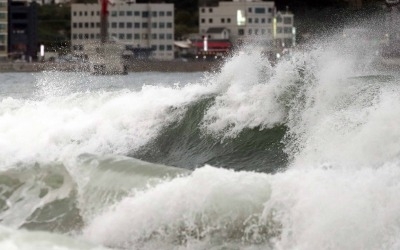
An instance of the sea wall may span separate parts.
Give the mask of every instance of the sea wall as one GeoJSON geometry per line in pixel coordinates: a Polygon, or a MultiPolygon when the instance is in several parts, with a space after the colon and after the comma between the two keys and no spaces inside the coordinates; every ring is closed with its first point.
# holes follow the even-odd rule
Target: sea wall
{"type": "MultiPolygon", "coordinates": [[[[139,60],[137,61],[133,61],[128,64],[128,71],[133,72],[146,72],[150,71],[167,72],[191,72],[214,71],[218,71],[224,61],[215,61],[197,60],[181,61],[177,60],[171,61],[159,61],[139,60]]],[[[86,63],[66,62],[60,63],[51,62],[35,63],[24,63],[20,62],[16,63],[9,62],[5,63],[0,63],[0,72],[36,72],[53,70],[58,71],[66,71],[70,72],[89,71],[89,65],[86,63]]],[[[379,60],[374,62],[373,65],[377,69],[400,70],[400,58],[382,58],[379,60]]]]}
{"type": "MultiPolygon", "coordinates": [[[[172,61],[147,61],[141,60],[139,61],[134,61],[128,64],[128,71],[133,72],[145,72],[149,71],[168,72],[191,72],[210,71],[214,71],[218,70],[223,61],[207,61],[203,60],[193,61],[180,61],[176,60],[172,61]]],[[[83,71],[89,71],[89,65],[86,63],[64,62],[62,63],[51,62],[35,63],[24,63],[20,62],[16,63],[8,62],[6,63],[0,63],[0,72],[36,72],[52,70],[59,71],[66,71],[70,72],[83,71]]]]}

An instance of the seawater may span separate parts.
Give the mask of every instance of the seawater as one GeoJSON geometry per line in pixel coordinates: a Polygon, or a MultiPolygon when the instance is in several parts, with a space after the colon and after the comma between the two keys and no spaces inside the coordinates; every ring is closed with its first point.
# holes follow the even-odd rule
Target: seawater
{"type": "Polygon", "coordinates": [[[373,67],[374,56],[328,43],[320,43],[294,52],[273,65],[266,60],[257,46],[247,46],[225,61],[221,69],[212,73],[131,73],[126,76],[93,76],[86,73],[47,72],[37,73],[2,73],[0,84],[0,249],[342,249],[399,249],[400,245],[400,79],[398,72],[373,67]]]}

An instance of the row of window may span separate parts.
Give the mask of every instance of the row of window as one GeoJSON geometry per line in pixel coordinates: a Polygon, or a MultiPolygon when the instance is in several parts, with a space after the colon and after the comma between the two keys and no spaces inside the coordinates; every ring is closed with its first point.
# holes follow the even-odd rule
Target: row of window
{"type": "MultiPolygon", "coordinates": [[[[157,17],[157,16],[161,17],[168,16],[172,16],[172,11],[150,11],[152,12],[146,11],[111,11],[111,16],[115,17],[118,16],[139,16],[147,18],[150,13],[152,17],[157,17]]],[[[99,16],[101,12],[97,11],[74,11],[72,16],[88,16],[90,13],[90,16],[99,16]]]]}
{"type": "MultiPolygon", "coordinates": [[[[133,39],[136,40],[145,39],[149,39],[149,34],[143,33],[145,34],[134,33],[136,34],[128,33],[127,34],[121,33],[119,34],[113,33],[110,35],[119,39],[125,39],[129,40],[133,39]]],[[[72,38],[75,40],[80,39],[100,39],[100,35],[99,33],[95,34],[91,33],[92,34],[72,34],[72,38]]],[[[153,34],[155,33],[151,34],[151,39],[157,40],[173,40],[173,35],[169,33],[165,34],[153,34]]]]}
{"type": "MultiPolygon", "coordinates": [[[[265,35],[266,33],[266,29],[248,29],[248,35],[265,35]]],[[[278,34],[283,34],[281,33],[287,34],[291,34],[292,32],[292,28],[288,27],[283,27],[285,28],[279,27],[277,27],[277,30],[276,30],[278,34]]],[[[239,35],[244,35],[244,29],[239,29],[238,32],[239,35]]],[[[271,34],[272,32],[272,30],[270,29],[268,29],[268,34],[271,34]]]]}
{"type": "MultiPolygon", "coordinates": [[[[266,19],[264,18],[254,18],[254,23],[266,23],[266,19]]],[[[231,23],[231,18],[221,18],[220,21],[222,23],[231,23]]],[[[208,21],[208,23],[213,23],[213,18],[209,18],[208,21]]],[[[205,23],[207,19],[203,18],[201,19],[201,23],[205,23]]],[[[251,23],[253,23],[253,19],[252,18],[248,18],[248,22],[251,23]]],[[[272,21],[272,19],[270,18],[268,18],[268,23],[271,23],[272,21]]]]}
{"type": "MultiPolygon", "coordinates": [[[[254,29],[254,34],[253,33],[253,29],[248,29],[248,35],[261,35],[265,35],[267,31],[266,29],[254,29]]],[[[244,29],[239,29],[238,31],[238,35],[244,35],[244,29]]],[[[271,34],[272,32],[272,30],[270,29],[268,29],[268,34],[271,34]]]]}
{"type": "MultiPolygon", "coordinates": [[[[142,23],[138,22],[133,23],[131,22],[118,22],[120,23],[114,22],[112,22],[108,24],[109,27],[114,28],[148,28],[149,24],[146,22],[142,23]]],[[[97,22],[93,22],[87,23],[89,22],[81,23],[75,23],[75,22],[72,24],[73,28],[99,28],[101,23],[97,22]]],[[[162,22],[158,23],[154,22],[152,23],[151,24],[151,28],[161,28],[159,29],[168,28],[172,28],[173,25],[171,21],[166,23],[162,22]]]]}
{"type": "Polygon", "coordinates": [[[154,50],[157,50],[157,47],[158,49],[159,50],[162,51],[166,50],[167,51],[172,51],[173,47],[172,45],[158,45],[159,46],[155,45],[153,45],[150,47],[154,50]]]}
{"type": "MultiPolygon", "coordinates": [[[[258,7],[248,7],[248,13],[263,14],[268,13],[266,12],[271,13],[273,12],[273,10],[272,8],[258,7]]],[[[201,12],[204,13],[206,13],[206,8],[201,8],[201,12]]],[[[213,8],[208,8],[208,12],[211,13],[213,13],[213,8]]]]}
{"type": "MultiPolygon", "coordinates": [[[[285,17],[282,19],[280,16],[277,19],[277,23],[281,23],[283,21],[284,24],[292,24],[292,18],[290,17],[285,17]]],[[[259,23],[266,23],[266,19],[264,18],[248,18],[248,23],[253,23],[253,20],[255,24],[259,23]]],[[[220,21],[222,23],[231,23],[231,18],[221,18],[220,21]]],[[[208,23],[213,23],[213,18],[209,18],[208,21],[208,23]]],[[[202,23],[206,23],[206,19],[202,17],[201,22],[202,23]]],[[[268,23],[271,23],[273,21],[271,20],[273,19],[269,18],[267,19],[268,23]]]]}

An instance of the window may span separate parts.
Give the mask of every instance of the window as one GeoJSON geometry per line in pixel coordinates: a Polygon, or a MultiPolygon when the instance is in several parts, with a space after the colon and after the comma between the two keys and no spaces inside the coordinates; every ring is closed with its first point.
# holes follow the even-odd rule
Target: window
{"type": "Polygon", "coordinates": [[[157,50],[157,45],[153,45],[151,46],[152,50],[157,50]]]}
{"type": "Polygon", "coordinates": [[[221,18],[221,23],[225,23],[225,19],[223,18],[221,18]]]}
{"type": "Polygon", "coordinates": [[[73,28],[77,28],[77,23],[73,23],[73,28]]]}
{"type": "Polygon", "coordinates": [[[119,28],[125,28],[125,23],[124,22],[120,22],[119,24],[119,28]]]}
{"type": "Polygon", "coordinates": [[[121,33],[121,35],[120,33],[118,38],[121,39],[125,39],[125,34],[121,33]]]}
{"type": "Polygon", "coordinates": [[[159,28],[165,28],[165,23],[161,22],[159,24],[159,28]]]}
{"type": "Polygon", "coordinates": [[[268,23],[271,23],[272,21],[272,19],[270,18],[268,18],[268,23]]]}
{"type": "Polygon", "coordinates": [[[87,16],[88,13],[86,12],[88,11],[84,11],[84,16],[87,16]]]}
{"type": "Polygon", "coordinates": [[[134,11],[134,16],[140,16],[140,12],[138,11],[134,11]]]}
{"type": "Polygon", "coordinates": [[[265,18],[261,18],[261,23],[265,23],[265,18]]]}
{"type": "Polygon", "coordinates": [[[79,12],[79,16],[82,16],[82,12],[80,10],[79,12]]]}
{"type": "Polygon", "coordinates": [[[149,16],[149,12],[147,11],[143,11],[142,13],[142,17],[145,18],[147,18],[149,16]]]}
{"type": "Polygon", "coordinates": [[[201,23],[205,23],[205,19],[203,17],[201,20],[201,23]]]}
{"type": "Polygon", "coordinates": [[[140,23],[139,22],[135,22],[134,25],[135,28],[140,28],[140,23]]]}
{"type": "Polygon", "coordinates": [[[116,22],[112,22],[111,24],[111,28],[117,28],[117,23],[116,22]]]}
{"type": "Polygon", "coordinates": [[[144,39],[148,39],[148,34],[144,33],[142,35],[143,40],[144,39]]]}
{"type": "Polygon", "coordinates": [[[81,28],[83,28],[83,24],[82,23],[78,23],[78,27],[81,28]]]}
{"type": "Polygon", "coordinates": [[[78,38],[77,34],[73,34],[73,39],[77,39],[78,38]]]}
{"type": "Polygon", "coordinates": [[[201,11],[203,13],[205,13],[205,8],[202,8],[201,11]]]}
{"type": "Polygon", "coordinates": [[[263,29],[261,31],[263,36],[264,34],[265,36],[266,31],[267,30],[263,29]]]}
{"type": "Polygon", "coordinates": [[[229,18],[227,18],[227,23],[231,23],[231,19],[229,18]]]}
{"type": "Polygon", "coordinates": [[[258,14],[265,14],[266,12],[265,8],[261,7],[256,7],[255,9],[255,13],[258,14]]]}
{"type": "Polygon", "coordinates": [[[96,35],[96,39],[100,39],[100,34],[98,32],[96,35]]]}
{"type": "Polygon", "coordinates": [[[251,23],[252,23],[252,18],[248,18],[248,22],[251,23]]]}
{"type": "Polygon", "coordinates": [[[240,36],[244,35],[244,30],[243,29],[239,29],[238,32],[239,37],[240,36]]]}
{"type": "Polygon", "coordinates": [[[277,33],[280,34],[281,34],[283,30],[282,31],[282,27],[277,27],[277,33]]]}
{"type": "Polygon", "coordinates": [[[259,23],[259,19],[257,18],[255,18],[255,23],[259,23]]]}
{"type": "Polygon", "coordinates": [[[88,28],[89,27],[89,23],[85,22],[84,24],[85,28],[88,28]]]}
{"type": "Polygon", "coordinates": [[[126,14],[128,16],[132,16],[133,15],[132,11],[127,11],[126,14]]]}
{"type": "Polygon", "coordinates": [[[117,15],[117,11],[112,11],[111,14],[111,16],[116,17],[117,15]]]}
{"type": "Polygon", "coordinates": [[[125,12],[123,11],[119,11],[119,16],[125,16],[125,12]]]}
{"type": "Polygon", "coordinates": [[[165,39],[165,34],[159,34],[159,39],[161,40],[165,39]]]}
{"type": "Polygon", "coordinates": [[[167,51],[171,51],[172,49],[172,45],[167,45],[166,48],[167,51]]]}
{"type": "Polygon", "coordinates": [[[244,14],[244,11],[240,10],[237,10],[237,24],[238,26],[242,26],[246,24],[246,18],[244,14]]]}
{"type": "Polygon", "coordinates": [[[291,34],[292,32],[292,28],[290,27],[285,27],[284,29],[284,33],[287,34],[291,34]]]}
{"type": "Polygon", "coordinates": [[[89,38],[89,34],[86,33],[84,36],[85,39],[88,39],[89,38]]]}
{"type": "Polygon", "coordinates": [[[157,34],[153,33],[155,34],[152,34],[152,39],[157,39],[157,34]]]}
{"type": "Polygon", "coordinates": [[[258,35],[258,29],[255,29],[254,33],[256,34],[254,35],[258,35]]]}
{"type": "Polygon", "coordinates": [[[127,35],[126,33],[126,38],[130,40],[132,39],[132,34],[128,33],[127,35]]]}
{"type": "Polygon", "coordinates": [[[90,34],[90,39],[94,39],[94,34],[90,34]]]}
{"type": "Polygon", "coordinates": [[[138,40],[139,38],[140,40],[140,35],[137,33],[134,34],[134,39],[138,40]]]}
{"type": "Polygon", "coordinates": [[[155,22],[152,23],[152,28],[157,28],[157,23],[155,22]]]}
{"type": "Polygon", "coordinates": [[[152,11],[152,17],[157,17],[157,11],[152,11]]]}
{"type": "Polygon", "coordinates": [[[100,22],[96,22],[96,27],[99,28],[100,28],[100,22]]]}
{"type": "Polygon", "coordinates": [[[172,34],[168,33],[167,35],[166,33],[166,39],[168,40],[172,40],[173,38],[172,39],[172,34]]]}
{"type": "Polygon", "coordinates": [[[172,22],[167,22],[167,28],[172,28],[172,22]]]}
{"type": "Polygon", "coordinates": [[[252,8],[250,6],[248,9],[249,14],[250,13],[252,13],[252,8]]]}
{"type": "Polygon", "coordinates": [[[100,15],[100,11],[97,11],[96,14],[98,17],[100,15]]]}
{"type": "Polygon", "coordinates": [[[132,23],[131,22],[127,22],[126,24],[127,28],[132,28],[132,23]]]}
{"type": "Polygon", "coordinates": [[[278,23],[281,23],[282,21],[282,17],[280,16],[278,16],[276,20],[277,20],[278,23]]]}
{"type": "Polygon", "coordinates": [[[95,15],[94,11],[91,11],[91,16],[94,16],[95,15]]]}
{"type": "Polygon", "coordinates": [[[78,15],[77,14],[74,10],[73,15],[74,16],[78,15]]]}
{"type": "Polygon", "coordinates": [[[213,19],[211,18],[209,18],[209,23],[213,23],[213,19]]]}
{"type": "Polygon", "coordinates": [[[268,8],[268,13],[272,13],[272,8],[268,8]]]}
{"type": "Polygon", "coordinates": [[[285,25],[286,24],[292,24],[292,18],[290,17],[284,17],[283,21],[285,25]]]}
{"type": "Polygon", "coordinates": [[[248,35],[252,35],[252,29],[249,29],[248,31],[248,35]]]}
{"type": "Polygon", "coordinates": [[[160,11],[159,14],[160,18],[161,17],[165,16],[165,12],[164,11],[160,11]]]}
{"type": "Polygon", "coordinates": [[[209,13],[212,13],[213,12],[213,8],[209,8],[209,13]]]}
{"type": "Polygon", "coordinates": [[[149,23],[146,22],[142,23],[142,28],[148,28],[148,24],[149,23]]]}
{"type": "Polygon", "coordinates": [[[91,22],[90,25],[91,28],[94,28],[95,27],[95,23],[93,22],[91,22]]]}
{"type": "Polygon", "coordinates": [[[159,45],[159,49],[160,51],[164,51],[165,49],[165,45],[159,45]]]}
{"type": "Polygon", "coordinates": [[[166,14],[168,16],[172,16],[172,11],[167,11],[166,14]]]}
{"type": "Polygon", "coordinates": [[[79,39],[83,39],[83,35],[81,34],[78,35],[79,39]]]}

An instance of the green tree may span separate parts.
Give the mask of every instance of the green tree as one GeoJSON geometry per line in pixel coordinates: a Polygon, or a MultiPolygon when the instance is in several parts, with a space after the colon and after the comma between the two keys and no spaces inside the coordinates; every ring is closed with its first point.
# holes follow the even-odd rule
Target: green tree
{"type": "Polygon", "coordinates": [[[49,4],[45,5],[39,6],[38,13],[38,37],[39,43],[44,45],[49,50],[57,51],[61,52],[69,49],[70,45],[71,29],[71,21],[70,6],[66,4],[49,4]]]}

